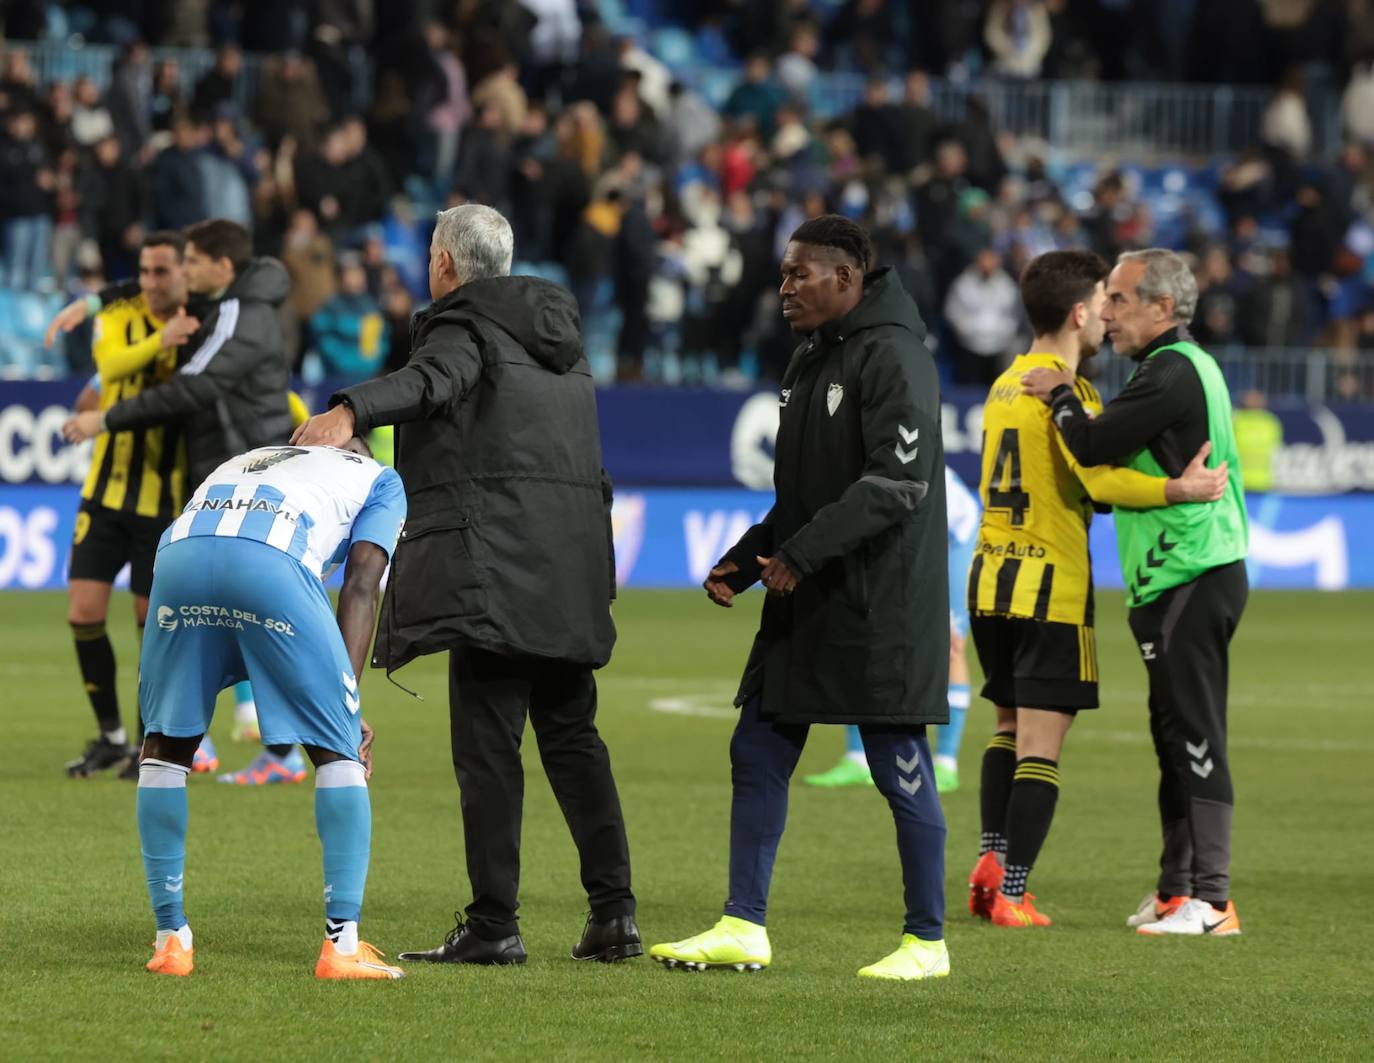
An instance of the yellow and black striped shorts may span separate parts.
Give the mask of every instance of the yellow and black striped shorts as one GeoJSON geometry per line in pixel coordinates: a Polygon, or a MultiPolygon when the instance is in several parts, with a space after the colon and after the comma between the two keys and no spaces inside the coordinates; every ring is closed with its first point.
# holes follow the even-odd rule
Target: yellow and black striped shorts
{"type": "Polygon", "coordinates": [[[1071,712],[1098,707],[1098,669],[1094,627],[980,613],[971,619],[971,632],[985,678],[981,696],[1006,708],[1031,708],[1071,712]]]}

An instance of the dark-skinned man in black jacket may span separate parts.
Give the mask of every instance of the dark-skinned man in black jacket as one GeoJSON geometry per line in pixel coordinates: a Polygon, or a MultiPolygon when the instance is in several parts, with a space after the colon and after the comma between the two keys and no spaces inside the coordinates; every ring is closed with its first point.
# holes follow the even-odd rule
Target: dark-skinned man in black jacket
{"type": "Polygon", "coordinates": [[[607,751],[595,727],[596,685],[592,671],[608,662],[615,637],[609,609],[614,592],[609,483],[602,469],[594,386],[581,341],[576,304],[567,290],[535,278],[509,276],[514,240],[507,220],[488,206],[464,205],[439,213],[430,254],[431,306],[415,315],[409,362],[394,374],[340,391],[329,411],[308,421],[293,438],[297,444],[333,444],[382,424],[397,424],[396,465],[406,485],[410,513],[392,567],[373,664],[393,671],[421,654],[450,650],[450,713],[453,761],[459,786],[473,900],[443,944],[428,951],[401,953],[401,961],[510,965],[527,959],[517,922],[523,777],[519,748],[527,715],[532,722],[544,766],[578,848],[591,914],[573,958],[616,961],[641,954],[623,818],[607,751]]]}
{"type": "Polygon", "coordinates": [[[903,874],[906,913],[902,943],[895,952],[858,972],[864,977],[911,980],[948,975],[950,962],[943,938],[944,826],[924,727],[947,722],[948,615],[947,528],[938,380],[917,309],[890,268],[868,272],[873,252],[865,230],[843,217],[828,215],[807,221],[793,233],[782,262],[782,314],[802,340],[783,378],[775,468],[776,505],[712,570],[704,585],[712,601],[724,607],[756,580],[767,589],[762,618],[736,701],[742,712],[730,747],[733,785],[728,896],[721,921],[703,934],[650,949],[653,957],[668,967],[761,969],[772,961],[765,920],[770,874],[786,819],[788,785],[812,723],[858,724],[876,786],[893,810],[903,874]]]}

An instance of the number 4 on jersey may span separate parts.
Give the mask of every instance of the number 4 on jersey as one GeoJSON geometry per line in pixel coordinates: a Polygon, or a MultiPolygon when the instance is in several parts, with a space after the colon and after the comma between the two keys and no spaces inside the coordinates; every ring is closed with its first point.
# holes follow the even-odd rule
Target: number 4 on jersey
{"type": "Polygon", "coordinates": [[[1018,428],[1006,428],[1002,432],[994,461],[993,473],[988,492],[987,509],[992,510],[1009,510],[1011,526],[1023,526],[1031,501],[1029,494],[1021,488],[1022,471],[1018,428]]]}

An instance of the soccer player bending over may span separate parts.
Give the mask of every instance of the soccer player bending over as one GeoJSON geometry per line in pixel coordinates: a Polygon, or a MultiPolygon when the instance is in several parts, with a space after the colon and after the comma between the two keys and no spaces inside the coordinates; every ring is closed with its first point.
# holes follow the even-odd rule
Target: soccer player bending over
{"type": "MultiPolygon", "coordinates": [[[[1022,299],[1035,335],[1030,353],[1020,355],[992,386],[986,403],[980,493],[984,513],[967,583],[972,635],[986,679],[981,695],[996,706],[996,731],[983,756],[980,856],[970,878],[970,913],[1004,927],[1048,926],[1052,920],[1035,908],[1027,879],[1049,831],[1059,791],[1059,760],[1063,742],[1077,712],[1099,706],[1088,530],[1094,504],[1144,509],[1219,498],[1226,484],[1226,468],[1206,469],[1206,445],[1178,478],[1169,479],[1113,466],[1084,467],[1074,458],[1051,423],[1049,407],[1022,391],[1022,374],[1040,365],[1073,375],[1103,342],[1106,262],[1088,251],[1057,251],[1041,255],[1029,264],[1021,282],[1022,299]]],[[[1101,412],[1101,399],[1091,383],[1078,377],[1072,385],[1085,409],[1101,412]]]]}
{"type": "Polygon", "coordinates": [[[188,975],[193,969],[192,935],[183,908],[188,773],[200,738],[208,730],[219,689],[246,678],[252,681],[264,743],[303,745],[316,770],[315,816],[323,850],[326,933],[315,976],[326,979],[399,979],[403,971],[381,962],[380,953],[358,939],[357,927],[369,860],[371,819],[367,788],[372,732],[361,718],[358,682],[373,635],[379,582],[397,541],[406,510],[404,490],[396,472],[373,461],[363,441],[354,438],[345,447],[265,447],[230,459],[210,474],[160,540],[150,602],[153,623],[145,638],[139,693],[147,732],[139,770],[137,817],[149,893],[157,923],[156,951],[147,968],[159,974],[188,975]],[[347,562],[336,625],[322,580],[334,567],[347,562]]]}

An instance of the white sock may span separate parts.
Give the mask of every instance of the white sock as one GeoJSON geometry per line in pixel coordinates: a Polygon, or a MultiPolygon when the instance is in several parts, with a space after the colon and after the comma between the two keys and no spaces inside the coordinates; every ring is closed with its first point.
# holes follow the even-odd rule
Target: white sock
{"type": "Polygon", "coordinates": [[[868,766],[865,752],[857,750],[846,751],[845,757],[865,768],[869,767],[868,766]]]}
{"type": "Polygon", "coordinates": [[[937,765],[956,771],[958,765],[957,758],[947,755],[936,755],[934,759],[937,765]]]}
{"type": "Polygon", "coordinates": [[[337,954],[349,956],[356,954],[358,950],[358,923],[353,920],[334,920],[326,918],[326,929],[327,937],[335,943],[337,954]]]}
{"type": "Polygon", "coordinates": [[[174,934],[179,938],[182,948],[191,951],[193,943],[193,935],[188,923],[177,930],[158,930],[156,940],[156,949],[160,951],[174,934]]]}
{"type": "Polygon", "coordinates": [[[119,745],[125,745],[127,742],[127,735],[125,727],[121,726],[113,731],[104,732],[105,739],[112,744],[119,745]]]}
{"type": "Polygon", "coordinates": [[[251,700],[237,703],[235,711],[235,718],[236,722],[241,724],[248,723],[255,723],[257,720],[255,701],[251,700]]]}

